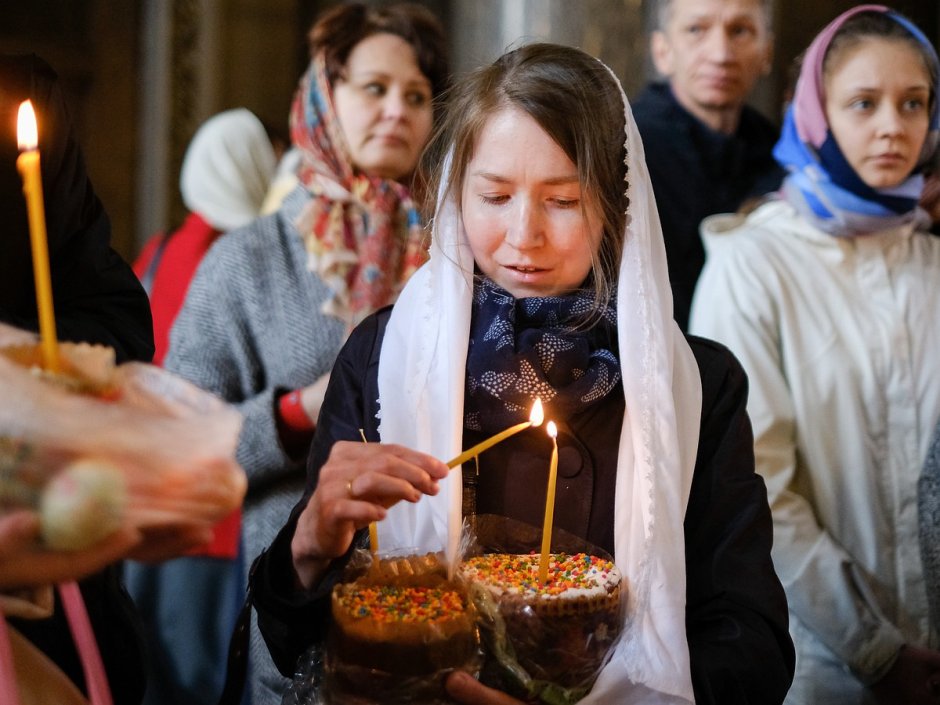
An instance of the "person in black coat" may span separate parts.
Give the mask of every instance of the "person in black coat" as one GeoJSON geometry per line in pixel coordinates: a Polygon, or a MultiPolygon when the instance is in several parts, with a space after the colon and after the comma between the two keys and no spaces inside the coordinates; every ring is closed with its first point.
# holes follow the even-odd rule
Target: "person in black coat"
{"type": "Polygon", "coordinates": [[[58,338],[68,341],[97,343],[113,347],[119,363],[126,360],[150,361],[153,355],[153,333],[148,299],[132,270],[110,246],[111,231],[109,219],[89,180],[56,74],[46,62],[34,55],[0,55],[0,210],[4,217],[3,236],[0,240],[0,320],[24,329],[38,330],[29,230],[21,175],[17,172],[17,114],[21,102],[30,99],[36,112],[52,286],[58,338]]]}
{"type": "MultiPolygon", "coordinates": [[[[474,462],[450,474],[442,460],[518,422],[539,396],[560,429],[555,525],[611,553],[631,586],[628,627],[583,703],[687,702],[732,704],[782,702],[793,676],[794,652],[788,633],[786,600],[770,559],[771,521],[763,481],[755,472],[752,439],[746,411],[747,379],[732,354],[717,343],[683,336],[673,320],[663,245],[638,133],[617,81],[604,65],[578,49],[537,43],[509,53],[460,83],[428,158],[438,198],[430,261],[410,279],[396,305],[371,316],[354,331],[335,364],[309,459],[306,492],[275,541],[254,566],[251,588],[261,630],[281,671],[290,675],[305,649],[324,640],[330,625],[330,593],[353,549],[367,541],[365,526],[376,521],[380,551],[409,546],[454,554],[457,497],[475,471],[474,462]]],[[[541,526],[550,451],[543,429],[529,427],[481,454],[473,510],[541,526]]],[[[458,702],[500,705],[519,702],[457,671],[447,678],[448,692],[458,702]]]]}
{"type": "MultiPolygon", "coordinates": [[[[3,235],[0,239],[0,321],[35,332],[38,322],[27,214],[21,178],[15,166],[18,153],[16,129],[19,104],[31,99],[37,118],[50,264],[57,333],[59,339],[102,344],[113,348],[118,362],[129,360],[149,361],[153,354],[153,333],[148,299],[130,267],[110,248],[110,222],[91,185],[54,70],[36,55],[0,55],[0,205],[4,218],[3,235]]],[[[133,705],[141,701],[144,683],[138,622],[130,599],[120,584],[118,566],[111,566],[83,580],[80,585],[99,645],[116,705],[133,705]]],[[[84,689],[84,675],[58,597],[52,618],[37,620],[10,619],[12,624],[51,658],[80,689],[84,689]]]]}
{"type": "Polygon", "coordinates": [[[777,189],[785,173],[770,154],[780,131],[766,117],[744,103],[761,75],[769,71],[772,46],[772,4],[769,0],[721,1],[703,5],[695,0],[659,0],[656,7],[657,28],[650,39],[655,66],[664,79],[649,83],[633,102],[634,115],[643,140],[665,241],[677,323],[686,331],[693,292],[706,257],[699,231],[700,222],[708,215],[735,211],[745,203],[777,189]]]}

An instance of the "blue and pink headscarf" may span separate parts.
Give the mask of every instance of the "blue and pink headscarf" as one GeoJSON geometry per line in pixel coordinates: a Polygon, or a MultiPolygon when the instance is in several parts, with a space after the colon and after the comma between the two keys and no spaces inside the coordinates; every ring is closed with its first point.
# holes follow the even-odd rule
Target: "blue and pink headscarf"
{"type": "Polygon", "coordinates": [[[876,189],[865,184],[845,158],[830,130],[825,112],[823,61],[834,36],[847,20],[863,12],[883,13],[906,29],[923,46],[933,65],[934,76],[940,75],[940,64],[933,46],[923,33],[906,18],[882,5],[860,5],[842,14],[830,23],[813,41],[806,52],[792,102],[786,112],[781,138],[774,148],[774,157],[790,172],[782,187],[783,196],[819,228],[835,236],[862,235],[927,217],[917,206],[925,181],[920,169],[934,156],[940,135],[940,119],[937,96],[938,86],[934,85],[934,99],[929,121],[929,131],[916,169],[903,183],[892,188],[876,189]]]}

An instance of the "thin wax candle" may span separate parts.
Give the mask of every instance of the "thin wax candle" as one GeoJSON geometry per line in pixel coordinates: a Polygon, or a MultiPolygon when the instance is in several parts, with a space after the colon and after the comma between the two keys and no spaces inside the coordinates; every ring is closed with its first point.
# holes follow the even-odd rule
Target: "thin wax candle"
{"type": "Polygon", "coordinates": [[[530,420],[510,427],[473,446],[451,460],[446,464],[452,469],[459,466],[509,437],[527,428],[541,425],[544,419],[544,412],[540,399],[535,399],[530,415],[530,420]]]}
{"type": "Polygon", "coordinates": [[[20,152],[16,164],[23,181],[23,189],[27,205],[41,344],[44,370],[59,372],[59,358],[54,316],[49,259],[38,144],[38,129],[35,114],[31,102],[27,100],[20,104],[18,115],[17,135],[20,152]]]}
{"type": "Polygon", "coordinates": [[[539,569],[539,580],[541,584],[546,584],[548,577],[548,573],[555,498],[558,460],[557,429],[556,425],[553,421],[549,421],[546,427],[547,434],[552,438],[553,448],[550,463],[547,493],[543,524],[543,531],[539,569]]]}

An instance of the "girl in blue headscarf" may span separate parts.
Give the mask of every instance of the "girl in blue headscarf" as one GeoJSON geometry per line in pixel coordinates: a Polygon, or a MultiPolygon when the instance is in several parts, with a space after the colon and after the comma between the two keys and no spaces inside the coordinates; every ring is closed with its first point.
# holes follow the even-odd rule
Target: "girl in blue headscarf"
{"type": "Polygon", "coordinates": [[[881,5],[862,5],[843,14],[824,29],[808,48],[775,156],[790,172],[777,198],[747,216],[714,216],[702,224],[709,256],[693,304],[691,331],[726,343],[743,363],[751,383],[748,411],[754,427],[757,468],[765,478],[774,517],[774,563],[789,597],[791,631],[798,653],[796,677],[786,703],[940,703],[940,638],[928,615],[929,594],[918,544],[917,481],[940,410],[940,240],[925,232],[929,220],[918,204],[924,188],[924,171],[936,155],[938,58],[929,41],[908,19],[881,5]]]}

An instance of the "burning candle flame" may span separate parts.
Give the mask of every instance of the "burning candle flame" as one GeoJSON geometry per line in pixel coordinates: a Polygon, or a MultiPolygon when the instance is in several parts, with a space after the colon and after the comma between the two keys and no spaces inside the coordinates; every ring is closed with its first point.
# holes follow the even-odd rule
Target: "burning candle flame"
{"type": "Polygon", "coordinates": [[[19,149],[24,151],[36,149],[38,145],[38,131],[36,118],[34,110],[30,100],[26,100],[21,103],[18,110],[17,129],[17,138],[19,149]]]}
{"type": "Polygon", "coordinates": [[[544,412],[542,403],[539,397],[535,399],[530,415],[530,422],[532,426],[540,426],[544,420],[544,412]]]}
{"type": "Polygon", "coordinates": [[[56,338],[47,237],[38,144],[38,128],[35,112],[30,101],[26,100],[19,105],[17,131],[18,145],[21,151],[15,163],[23,181],[23,191],[26,201],[40,332],[44,368],[51,372],[59,372],[58,344],[56,338]]]}
{"type": "Polygon", "coordinates": [[[546,427],[546,431],[549,436],[553,439],[557,437],[557,427],[554,421],[549,421],[546,427]]]}
{"type": "Polygon", "coordinates": [[[530,420],[511,427],[493,436],[465,451],[447,463],[449,468],[454,468],[475,457],[486,450],[509,437],[528,428],[541,425],[544,419],[544,411],[541,401],[537,397],[530,413],[530,420]]]}

